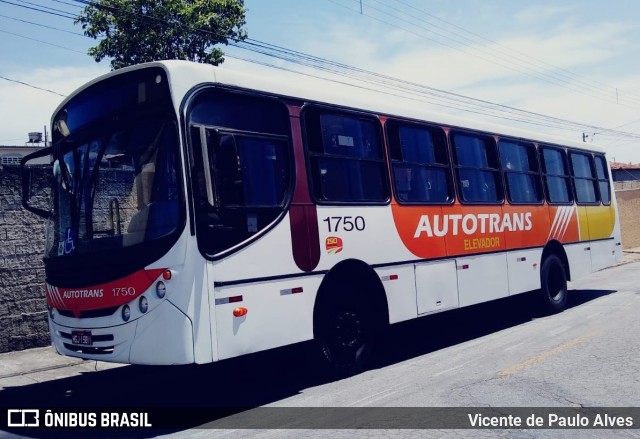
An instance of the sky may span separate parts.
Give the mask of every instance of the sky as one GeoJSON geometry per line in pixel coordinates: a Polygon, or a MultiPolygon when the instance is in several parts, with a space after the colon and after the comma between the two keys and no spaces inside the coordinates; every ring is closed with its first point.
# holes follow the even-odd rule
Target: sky
{"type": "MultiPolygon", "coordinates": [[[[245,0],[248,38],[409,82],[415,87],[423,86],[455,94],[457,101],[449,94],[438,100],[422,95],[414,97],[434,112],[461,114],[467,118],[517,126],[533,132],[558,135],[576,141],[585,140],[604,147],[610,160],[640,164],[640,2],[633,0],[567,0],[562,2],[537,0],[301,0],[245,0]],[[500,113],[486,103],[499,104],[500,113]]],[[[85,53],[96,41],[82,35],[82,29],[66,15],[78,15],[82,6],[74,0],[0,0],[0,145],[24,145],[29,131],[43,131],[63,97],[86,82],[110,70],[108,59],[97,63],[85,53]]],[[[237,47],[224,47],[227,66],[273,74],[274,69],[250,63],[246,59],[344,82],[352,80],[262,55],[237,47]]]]}

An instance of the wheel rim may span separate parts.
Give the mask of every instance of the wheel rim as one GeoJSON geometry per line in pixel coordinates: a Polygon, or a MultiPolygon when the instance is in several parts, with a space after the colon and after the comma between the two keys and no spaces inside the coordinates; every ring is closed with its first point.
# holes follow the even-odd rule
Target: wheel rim
{"type": "Polygon", "coordinates": [[[339,367],[351,367],[357,363],[363,356],[367,342],[368,334],[364,318],[363,313],[355,309],[345,309],[336,310],[329,322],[327,328],[326,348],[325,353],[330,361],[335,365],[339,367]]]}

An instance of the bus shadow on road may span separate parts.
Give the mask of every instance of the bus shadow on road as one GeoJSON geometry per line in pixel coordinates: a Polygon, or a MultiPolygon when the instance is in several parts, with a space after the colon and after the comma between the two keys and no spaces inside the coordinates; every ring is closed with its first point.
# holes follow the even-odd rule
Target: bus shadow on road
{"type": "MultiPolygon", "coordinates": [[[[545,316],[538,304],[537,292],[532,292],[432,315],[392,326],[383,340],[376,358],[376,367],[383,367],[423,355],[526,323],[545,316]]],[[[593,290],[578,289],[569,291],[566,309],[570,309],[616,292],[615,290],[593,290]]]]}
{"type": "MultiPolygon", "coordinates": [[[[327,383],[328,379],[317,375],[306,360],[310,351],[310,342],[268,351],[207,365],[165,366],[130,366],[94,372],[16,387],[10,387],[0,391],[0,400],[5,407],[74,408],[88,410],[92,408],[130,408],[132,412],[156,408],[175,408],[178,415],[193,407],[194,412],[182,428],[161,431],[165,433],[208,423],[227,415],[282,400],[295,395],[307,388],[327,383]]],[[[385,367],[467,341],[523,324],[541,316],[535,305],[535,298],[527,294],[433,315],[392,326],[379,345],[372,365],[373,369],[385,367]]],[[[571,290],[567,308],[577,307],[615,292],[610,290],[571,290]]],[[[157,436],[158,430],[127,430],[121,431],[128,437],[143,438],[157,436]]],[[[39,430],[35,437],[60,437],[61,430],[39,430]]],[[[114,437],[114,431],[93,429],[92,436],[114,437]]],[[[20,428],[19,435],[30,436],[30,431],[20,428]]],[[[78,430],[78,437],[87,437],[78,430]]]]}

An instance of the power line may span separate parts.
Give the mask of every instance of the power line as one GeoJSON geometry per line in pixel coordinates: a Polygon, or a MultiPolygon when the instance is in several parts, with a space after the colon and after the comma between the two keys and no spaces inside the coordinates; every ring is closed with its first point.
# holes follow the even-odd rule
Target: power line
{"type": "MultiPolygon", "coordinates": [[[[501,119],[554,128],[581,130],[598,130],[607,135],[631,136],[640,139],[640,134],[620,132],[614,130],[545,115],[445,91],[369,71],[282,47],[252,39],[247,39],[237,43],[229,43],[230,46],[250,51],[259,55],[271,57],[302,66],[320,70],[332,74],[369,83],[379,88],[373,89],[379,91],[381,87],[403,93],[403,97],[415,100],[418,95],[422,100],[439,106],[488,116],[501,119]]],[[[109,8],[113,10],[138,15],[149,20],[167,23],[167,21],[159,18],[116,8],[109,8]]],[[[78,3],[95,6],[99,5],[87,0],[74,0],[78,3]]],[[[202,29],[191,30],[217,35],[216,33],[202,29]]],[[[322,78],[334,82],[345,83],[334,79],[322,78]]],[[[296,70],[285,69],[301,74],[306,74],[296,70]]],[[[262,64],[278,68],[272,64],[264,63],[262,64]]],[[[262,63],[255,59],[248,62],[262,63]]]]}
{"type": "Polygon", "coordinates": [[[16,3],[6,0],[0,0],[0,3],[4,3],[23,8],[40,12],[44,12],[53,15],[59,16],[65,18],[75,18],[73,15],[64,11],[52,8],[40,6],[23,0],[23,3],[27,3],[25,4],[20,4],[16,3]],[[26,5],[27,4],[34,5],[34,7],[26,5]]]}
{"type": "Polygon", "coordinates": [[[83,7],[72,3],[66,2],[68,1],[57,0],[53,0],[54,2],[70,6],[77,8],[81,8],[83,7]]]}
{"type": "MultiPolygon", "coordinates": [[[[478,39],[502,48],[509,52],[509,56],[515,55],[522,57],[526,60],[532,60],[536,63],[557,71],[561,75],[572,79],[577,78],[591,84],[591,86],[611,88],[610,85],[597,81],[564,68],[549,63],[545,61],[514,49],[501,43],[448,21],[441,18],[422,9],[418,8],[403,0],[393,0],[413,10],[438,21],[478,39]]],[[[406,15],[414,16],[411,13],[406,15]]]]}
{"type": "MultiPolygon", "coordinates": [[[[459,104],[463,102],[467,105],[473,105],[485,108],[483,115],[487,113],[486,108],[490,108],[495,111],[496,109],[511,115],[515,114],[544,121],[548,124],[552,123],[553,127],[574,128],[594,130],[595,129],[607,132],[611,130],[587,124],[582,124],[575,122],[518,109],[511,107],[448,92],[368,71],[289,49],[256,40],[246,39],[244,42],[230,43],[230,45],[268,56],[305,66],[320,69],[331,73],[358,79],[372,81],[377,84],[402,90],[409,93],[421,92],[428,95],[432,98],[444,99],[459,104]]],[[[116,8],[111,8],[112,11],[120,11],[125,13],[138,15],[151,20],[167,22],[158,18],[116,8]]],[[[100,6],[89,0],[75,0],[76,2],[88,5],[100,6]]],[[[211,34],[215,33],[201,29],[194,29],[211,34]]],[[[489,115],[501,118],[494,113],[489,115]]],[[[457,109],[469,110],[458,106],[457,109]]]]}
{"type": "MultiPolygon", "coordinates": [[[[612,93],[617,92],[617,88],[612,86],[576,73],[527,54],[509,47],[494,40],[485,37],[448,21],[442,19],[419,8],[413,6],[402,0],[395,0],[396,2],[406,6],[412,10],[418,12],[458,30],[465,34],[471,35],[472,38],[468,38],[456,31],[450,31],[445,27],[437,26],[437,27],[474,43],[479,40],[483,42],[482,45],[487,47],[487,42],[499,48],[488,48],[491,50],[506,56],[510,59],[516,57],[524,63],[533,67],[543,68],[548,76],[555,77],[564,82],[569,80],[581,83],[586,87],[591,88],[606,93],[609,99],[614,100],[612,93]],[[611,91],[604,92],[605,88],[611,91]]],[[[400,11],[411,18],[415,18],[414,14],[404,11],[400,11]]],[[[385,4],[377,0],[371,0],[381,4],[385,4]]],[[[434,26],[432,22],[428,24],[434,26]]]]}
{"type": "Polygon", "coordinates": [[[34,25],[40,27],[58,31],[74,35],[85,37],[85,35],[81,33],[75,32],[46,25],[39,23],[34,22],[27,20],[22,19],[1,14],[0,13],[0,17],[28,24],[34,25]]]}
{"type": "Polygon", "coordinates": [[[423,98],[407,96],[407,95],[384,91],[379,88],[366,87],[360,84],[355,84],[312,74],[308,72],[303,72],[263,61],[233,55],[225,54],[225,56],[230,58],[289,72],[348,86],[364,90],[402,98],[420,102],[427,102],[445,108],[464,111],[470,113],[498,118],[501,120],[507,120],[550,128],[567,128],[566,126],[558,125],[554,125],[549,122],[537,121],[533,119],[527,119],[496,113],[489,109],[484,109],[460,106],[444,103],[423,98]]]}
{"type": "Polygon", "coordinates": [[[420,94],[447,100],[456,103],[464,103],[485,109],[500,110],[503,114],[518,115],[545,121],[554,125],[545,125],[551,127],[568,127],[592,130],[602,130],[602,132],[612,132],[612,130],[588,124],[580,123],[537,113],[462,95],[376,73],[294,51],[277,46],[248,39],[248,42],[231,45],[280,59],[346,76],[351,76],[359,80],[398,89],[416,94],[420,94]],[[245,43],[256,47],[250,49],[245,47],[245,43]]]}
{"type": "Polygon", "coordinates": [[[8,34],[29,40],[37,42],[62,49],[86,55],[86,53],[70,48],[52,43],[37,39],[23,35],[8,31],[2,30],[0,28],[0,32],[8,34]]]}
{"type": "MultiPolygon", "coordinates": [[[[453,34],[456,38],[450,37],[423,25],[413,23],[406,19],[384,11],[370,4],[368,8],[406,24],[410,25],[456,44],[450,43],[424,35],[406,27],[368,13],[360,14],[387,25],[399,29],[435,43],[499,66],[569,90],[611,103],[618,103],[617,99],[612,93],[608,93],[597,87],[592,93],[570,82],[553,74],[548,74],[531,71],[532,67],[540,68],[526,59],[510,57],[506,58],[495,54],[495,49],[488,49],[469,44],[476,42],[466,37],[447,30],[445,31],[453,34]],[[488,60],[487,56],[493,58],[488,60]]],[[[327,0],[332,3],[357,13],[356,7],[351,8],[335,0],[327,0]]],[[[371,0],[393,10],[397,11],[379,0],[371,0]]],[[[415,20],[413,16],[401,10],[401,13],[406,14],[415,20]]],[[[443,27],[435,25],[436,28],[444,29],[443,27]]],[[[356,3],[359,0],[348,0],[356,3]]],[[[640,104],[640,100],[635,103],[640,104]]],[[[620,105],[630,106],[625,104],[620,105]]]]}
{"type": "Polygon", "coordinates": [[[55,91],[33,85],[22,81],[13,79],[0,75],[0,79],[4,79],[4,80],[16,83],[35,89],[43,91],[57,95],[62,97],[66,97],[66,95],[61,94],[55,91]]]}

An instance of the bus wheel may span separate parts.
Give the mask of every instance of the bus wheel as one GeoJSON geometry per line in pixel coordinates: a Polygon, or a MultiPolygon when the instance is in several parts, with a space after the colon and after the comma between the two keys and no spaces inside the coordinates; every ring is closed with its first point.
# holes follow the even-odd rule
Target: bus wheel
{"type": "Polygon", "coordinates": [[[320,316],[319,330],[317,336],[317,341],[319,342],[322,356],[329,366],[330,372],[343,376],[348,376],[362,371],[372,352],[375,336],[373,315],[369,307],[361,301],[340,299],[330,304],[327,304],[320,316]]]}
{"type": "Polygon", "coordinates": [[[556,255],[551,254],[543,261],[541,272],[541,293],[542,305],[545,311],[551,314],[560,312],[565,308],[567,300],[567,279],[565,269],[561,260],[556,255]]]}

